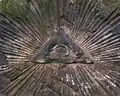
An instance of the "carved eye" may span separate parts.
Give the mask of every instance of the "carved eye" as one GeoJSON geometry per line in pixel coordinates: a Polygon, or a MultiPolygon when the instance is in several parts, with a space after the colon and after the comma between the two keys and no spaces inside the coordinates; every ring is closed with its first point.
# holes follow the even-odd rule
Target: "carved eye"
{"type": "Polygon", "coordinates": [[[64,57],[69,56],[70,52],[69,53],[69,48],[66,48],[68,47],[64,45],[60,46],[56,45],[52,50],[50,54],[52,57],[64,57]]]}

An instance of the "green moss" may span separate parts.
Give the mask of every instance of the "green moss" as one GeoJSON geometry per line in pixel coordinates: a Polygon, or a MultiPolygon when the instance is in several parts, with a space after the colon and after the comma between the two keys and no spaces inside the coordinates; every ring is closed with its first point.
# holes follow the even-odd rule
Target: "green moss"
{"type": "Polygon", "coordinates": [[[120,0],[103,0],[102,2],[105,7],[106,8],[110,10],[112,10],[117,7],[118,7],[118,11],[120,12],[120,0]]]}
{"type": "Polygon", "coordinates": [[[1,0],[0,3],[0,11],[6,14],[10,14],[11,16],[20,17],[24,15],[25,16],[24,12],[24,8],[27,7],[27,3],[26,0],[1,0]]]}
{"type": "MultiPolygon", "coordinates": [[[[28,0],[0,0],[0,11],[5,13],[8,14],[13,15],[11,16],[22,17],[20,16],[25,17],[26,13],[25,15],[25,11],[24,9],[29,6],[27,3],[28,0]]],[[[107,15],[109,13],[116,7],[118,7],[120,11],[120,0],[101,0],[100,4],[99,5],[98,7],[97,5],[96,12],[99,12],[99,16],[103,17],[107,15]]],[[[41,0],[43,4],[40,7],[42,14],[44,14],[43,18],[44,17],[47,18],[51,18],[49,17],[54,18],[50,16],[54,16],[53,15],[51,15],[55,13],[52,13],[54,8],[53,9],[54,5],[50,5],[53,4],[49,2],[52,2],[50,1],[55,2],[54,0],[41,0]],[[49,7],[50,6],[52,7],[49,7]]]]}

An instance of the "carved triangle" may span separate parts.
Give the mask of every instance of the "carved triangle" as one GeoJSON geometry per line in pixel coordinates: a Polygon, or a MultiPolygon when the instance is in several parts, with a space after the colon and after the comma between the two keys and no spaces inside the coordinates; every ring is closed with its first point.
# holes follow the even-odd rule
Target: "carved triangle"
{"type": "Polygon", "coordinates": [[[59,62],[64,63],[87,63],[85,64],[91,63],[89,64],[93,63],[90,59],[89,57],[85,56],[85,55],[82,49],[67,35],[63,29],[61,29],[52,36],[51,37],[43,46],[35,57],[34,60],[34,62],[41,63],[59,62]]]}

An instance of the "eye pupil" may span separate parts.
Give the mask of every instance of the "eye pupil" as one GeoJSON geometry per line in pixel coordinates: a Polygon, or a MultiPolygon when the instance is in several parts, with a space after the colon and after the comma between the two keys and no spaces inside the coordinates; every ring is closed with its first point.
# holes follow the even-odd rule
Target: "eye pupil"
{"type": "Polygon", "coordinates": [[[59,53],[66,53],[67,49],[65,47],[61,46],[59,47],[55,50],[59,53]]]}

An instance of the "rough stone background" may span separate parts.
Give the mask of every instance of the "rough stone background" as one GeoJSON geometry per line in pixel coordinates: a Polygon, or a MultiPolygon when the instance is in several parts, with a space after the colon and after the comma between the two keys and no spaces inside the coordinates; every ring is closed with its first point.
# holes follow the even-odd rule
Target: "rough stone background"
{"type": "MultiPolygon", "coordinates": [[[[99,11],[101,16],[103,16],[103,17],[108,15],[115,7],[118,7],[119,9],[118,11],[120,12],[120,0],[101,0],[101,3],[99,7],[98,5],[98,11],[99,11]]],[[[6,85],[7,87],[8,82],[9,84],[9,79],[4,76],[5,74],[1,75],[0,76],[0,92],[6,85]]],[[[8,63],[5,56],[3,52],[1,52],[3,50],[0,50],[0,67],[1,65],[5,65],[8,64],[8,63]]],[[[114,31],[116,31],[119,35],[120,33],[120,25],[117,27],[116,28],[114,31]]],[[[1,4],[2,5],[1,1],[9,1],[7,0],[0,0],[0,6],[1,4]]],[[[11,10],[13,9],[11,9],[9,10],[12,12],[15,12],[11,10]]],[[[4,5],[5,10],[4,11],[6,10],[5,6],[4,5]]],[[[2,95],[0,94],[0,96],[4,96],[2,95]]],[[[12,0],[14,1],[16,0],[12,0]]],[[[10,7],[12,7],[11,5],[10,7]]],[[[17,3],[17,0],[16,1],[17,3]]],[[[1,9],[1,6],[0,7],[1,9]]]]}

